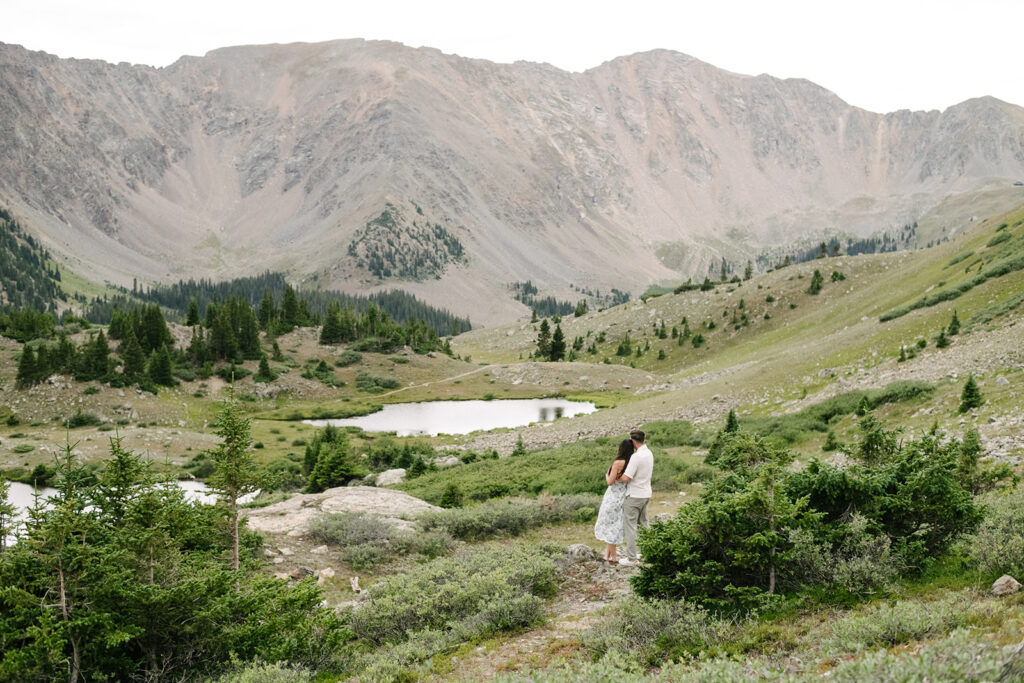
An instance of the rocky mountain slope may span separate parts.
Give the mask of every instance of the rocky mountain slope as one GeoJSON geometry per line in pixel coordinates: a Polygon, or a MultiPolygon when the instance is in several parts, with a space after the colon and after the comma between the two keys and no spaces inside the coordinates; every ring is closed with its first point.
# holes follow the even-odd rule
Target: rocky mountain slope
{"type": "Polygon", "coordinates": [[[0,44],[0,200],[42,233],[44,243],[82,275],[118,282],[241,275],[268,268],[285,270],[295,279],[350,291],[399,286],[483,324],[511,319],[526,310],[509,295],[508,283],[530,279],[547,295],[579,299],[572,288],[640,290],[653,281],[702,276],[724,256],[745,261],[756,248],[830,231],[862,234],[916,220],[951,196],[1011,185],[1024,175],[1024,109],[990,98],[968,101],[942,112],[867,113],[808,81],[736,75],[675,52],[657,51],[619,58],[581,74],[538,63],[495,64],[390,43],[356,41],[226,48],[161,69],[59,58],[0,44]]]}

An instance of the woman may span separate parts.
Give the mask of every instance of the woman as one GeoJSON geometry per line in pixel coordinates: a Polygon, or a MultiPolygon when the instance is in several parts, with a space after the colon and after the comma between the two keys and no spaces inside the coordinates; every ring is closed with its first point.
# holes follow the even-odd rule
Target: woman
{"type": "Polygon", "coordinates": [[[634,451],[633,442],[628,438],[619,444],[617,456],[607,471],[605,479],[608,485],[599,510],[594,530],[596,538],[606,543],[606,549],[602,555],[604,561],[614,565],[618,562],[616,544],[623,542],[623,501],[625,497],[627,484],[617,481],[628,463],[634,451]]]}

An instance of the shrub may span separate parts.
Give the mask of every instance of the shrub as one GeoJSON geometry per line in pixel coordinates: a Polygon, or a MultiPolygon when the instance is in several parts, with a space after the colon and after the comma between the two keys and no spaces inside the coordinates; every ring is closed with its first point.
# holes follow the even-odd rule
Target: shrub
{"type": "Polygon", "coordinates": [[[594,516],[601,500],[595,495],[570,495],[522,501],[494,501],[466,508],[427,512],[418,521],[424,530],[442,529],[456,539],[477,541],[500,535],[517,536],[529,529],[560,522],[574,520],[579,510],[587,510],[594,516]]]}
{"type": "Polygon", "coordinates": [[[307,683],[313,680],[312,675],[304,669],[293,668],[283,663],[270,664],[262,662],[255,662],[238,665],[228,672],[215,679],[213,683],[307,683]]]}
{"type": "Polygon", "coordinates": [[[399,387],[400,383],[395,379],[375,376],[363,371],[358,371],[356,379],[356,387],[361,391],[373,393],[385,390],[395,389],[399,387]]]}
{"type": "Polygon", "coordinates": [[[87,426],[97,426],[102,424],[102,420],[94,414],[90,413],[84,413],[79,410],[76,414],[65,420],[64,423],[68,428],[75,428],[87,426]]]}
{"type": "Polygon", "coordinates": [[[899,601],[893,604],[870,605],[865,610],[845,616],[832,624],[830,636],[824,641],[824,647],[827,651],[840,653],[853,652],[880,646],[886,648],[912,641],[939,636],[966,624],[975,605],[975,597],[967,591],[960,591],[931,602],[899,601]]]}
{"type": "Polygon", "coordinates": [[[11,448],[12,452],[19,454],[27,453],[33,451],[35,447],[33,444],[23,443],[15,445],[11,448]]]}
{"type": "Polygon", "coordinates": [[[1024,675],[1024,663],[996,642],[979,639],[966,629],[958,629],[940,641],[927,643],[908,653],[898,653],[881,650],[838,664],[830,673],[829,680],[844,683],[858,683],[862,681],[947,681],[951,682],[996,680],[1020,680],[1024,675]]]}
{"type": "Polygon", "coordinates": [[[90,385],[92,386],[87,387],[82,391],[83,395],[94,395],[100,392],[100,388],[94,385],[90,385]]]}
{"type": "Polygon", "coordinates": [[[870,533],[868,519],[856,514],[845,529],[839,528],[838,533],[842,539],[836,548],[830,541],[816,538],[814,533],[806,529],[795,529],[790,531],[789,539],[793,547],[790,565],[785,568],[788,582],[792,588],[799,589],[805,586],[820,586],[827,589],[862,595],[870,593],[879,588],[893,588],[906,563],[892,549],[890,540],[887,535],[874,535],[870,533]]]}
{"type": "Polygon", "coordinates": [[[599,626],[590,629],[582,634],[583,645],[597,658],[611,653],[626,653],[644,667],[659,665],[666,659],[691,658],[699,654],[715,654],[723,643],[737,636],[741,628],[733,621],[714,617],[704,609],[690,603],[679,601],[629,600],[617,604],[611,618],[599,626]]]}
{"type": "Polygon", "coordinates": [[[960,544],[960,548],[977,567],[984,573],[993,575],[1007,573],[1017,576],[1024,574],[1024,530],[1024,489],[1016,489],[1009,492],[992,492],[982,498],[985,510],[985,517],[975,532],[965,537],[960,544]]]}
{"type": "Polygon", "coordinates": [[[350,627],[357,637],[372,647],[405,642],[414,633],[430,630],[457,633],[460,640],[486,635],[492,632],[535,624],[542,619],[542,598],[553,594],[555,587],[555,568],[550,555],[518,548],[508,550],[472,552],[452,558],[440,558],[406,573],[385,578],[370,588],[370,600],[351,614],[350,627]]]}
{"type": "Polygon", "coordinates": [[[337,367],[346,367],[362,361],[362,354],[351,350],[345,350],[335,359],[334,364],[337,367]]]}

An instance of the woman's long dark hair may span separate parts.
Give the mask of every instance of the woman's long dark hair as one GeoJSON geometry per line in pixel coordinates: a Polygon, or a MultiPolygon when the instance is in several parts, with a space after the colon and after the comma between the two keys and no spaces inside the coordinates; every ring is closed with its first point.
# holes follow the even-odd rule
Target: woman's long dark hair
{"type": "MultiPolygon", "coordinates": [[[[615,460],[624,460],[623,472],[628,464],[634,451],[633,443],[631,439],[624,439],[619,445],[617,455],[615,460]]],[[[607,472],[610,473],[611,469],[611,464],[607,472]]]]}

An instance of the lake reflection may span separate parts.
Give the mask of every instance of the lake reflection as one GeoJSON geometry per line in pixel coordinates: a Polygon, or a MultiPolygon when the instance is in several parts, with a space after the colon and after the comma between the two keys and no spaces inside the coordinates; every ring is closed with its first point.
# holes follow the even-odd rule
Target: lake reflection
{"type": "Polygon", "coordinates": [[[534,422],[546,422],[560,418],[592,413],[597,409],[593,403],[571,401],[559,398],[543,399],[518,399],[424,402],[386,405],[378,412],[354,418],[304,421],[315,426],[355,426],[369,432],[394,432],[399,436],[434,436],[440,434],[467,434],[475,431],[524,426],[534,422]]]}

